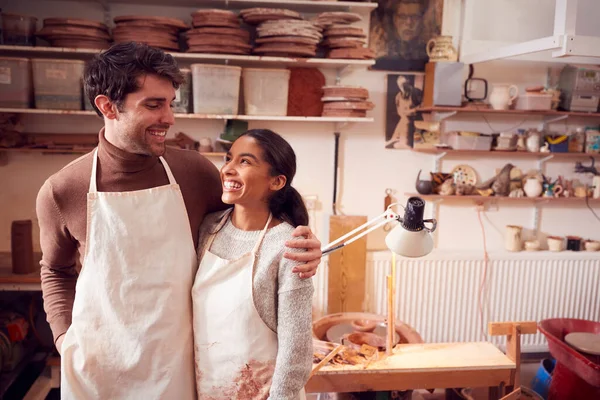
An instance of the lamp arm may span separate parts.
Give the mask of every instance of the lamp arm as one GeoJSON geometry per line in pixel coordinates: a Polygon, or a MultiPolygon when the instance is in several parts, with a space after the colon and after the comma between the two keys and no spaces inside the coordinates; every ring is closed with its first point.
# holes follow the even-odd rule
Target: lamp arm
{"type": "Polygon", "coordinates": [[[385,212],[355,229],[323,247],[322,250],[322,254],[325,255],[348,245],[369,233],[390,221],[391,220],[398,220],[399,216],[394,212],[388,208],[385,212]],[[339,243],[359,232],[361,232],[344,243],[339,243]],[[368,230],[361,231],[373,224],[368,230]]]}

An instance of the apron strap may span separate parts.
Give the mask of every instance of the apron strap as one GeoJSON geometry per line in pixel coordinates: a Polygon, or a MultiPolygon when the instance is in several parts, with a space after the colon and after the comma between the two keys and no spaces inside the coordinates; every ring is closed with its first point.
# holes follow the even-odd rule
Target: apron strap
{"type": "Polygon", "coordinates": [[[272,219],[272,214],[270,213],[267,221],[264,227],[256,244],[252,252],[255,254],[257,253],[260,247],[268,229],[268,227],[272,219]]]}
{"type": "Polygon", "coordinates": [[[171,170],[168,164],[165,159],[161,156],[159,158],[168,176],[169,182],[169,184],[173,185],[177,183],[171,170]]]}
{"type": "Polygon", "coordinates": [[[93,158],[92,169],[91,173],[89,189],[89,193],[96,193],[97,191],[96,175],[97,167],[97,157],[98,149],[97,147],[94,151],[93,158]]]}
{"type": "MultiPolygon", "coordinates": [[[[268,229],[268,227],[272,219],[272,214],[270,214],[268,219],[263,229],[255,246],[252,251],[253,255],[257,253],[260,247],[268,229]]],[[[204,247],[204,252],[210,250],[210,248],[216,236],[216,233],[214,233],[209,236],[207,243],[204,247]]],[[[229,212],[230,213],[224,217],[226,218],[230,218],[231,212],[229,212]]]]}
{"type": "MultiPolygon", "coordinates": [[[[98,158],[97,154],[99,149],[97,147],[94,151],[91,175],[89,189],[89,193],[97,193],[97,162],[98,158]]],[[[177,183],[171,170],[168,164],[162,156],[159,158],[167,174],[170,185],[177,184],[177,183]]]]}

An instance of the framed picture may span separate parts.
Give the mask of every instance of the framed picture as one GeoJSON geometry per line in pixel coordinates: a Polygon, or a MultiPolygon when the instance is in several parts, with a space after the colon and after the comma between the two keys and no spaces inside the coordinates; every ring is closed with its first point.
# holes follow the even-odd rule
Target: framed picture
{"type": "Polygon", "coordinates": [[[375,54],[376,64],[370,68],[377,70],[402,71],[423,71],[428,58],[426,50],[427,42],[431,39],[440,35],[441,31],[443,7],[443,0],[377,0],[378,6],[371,14],[369,40],[369,46],[375,54]]]}
{"type": "Polygon", "coordinates": [[[388,74],[387,79],[386,124],[386,148],[411,148],[415,129],[414,122],[418,120],[422,120],[422,115],[415,110],[422,104],[424,74],[388,74]]]}

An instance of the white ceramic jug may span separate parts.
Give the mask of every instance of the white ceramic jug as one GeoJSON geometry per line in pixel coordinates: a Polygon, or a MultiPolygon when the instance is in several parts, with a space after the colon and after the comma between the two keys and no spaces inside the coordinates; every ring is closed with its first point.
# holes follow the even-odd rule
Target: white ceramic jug
{"type": "Polygon", "coordinates": [[[518,90],[517,86],[510,84],[494,84],[493,89],[489,97],[489,102],[493,109],[500,110],[507,110],[512,103],[518,96],[518,90]],[[515,92],[511,95],[511,90],[515,92]]]}

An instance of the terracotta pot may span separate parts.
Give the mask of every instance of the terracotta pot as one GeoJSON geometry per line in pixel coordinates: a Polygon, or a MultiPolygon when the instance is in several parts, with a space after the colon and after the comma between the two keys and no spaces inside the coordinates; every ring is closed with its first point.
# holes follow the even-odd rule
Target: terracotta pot
{"type": "Polygon", "coordinates": [[[547,239],[548,246],[549,250],[554,252],[558,252],[563,250],[563,246],[564,240],[562,237],[553,236],[549,236],[547,239]]]}

